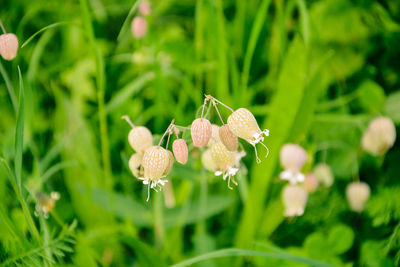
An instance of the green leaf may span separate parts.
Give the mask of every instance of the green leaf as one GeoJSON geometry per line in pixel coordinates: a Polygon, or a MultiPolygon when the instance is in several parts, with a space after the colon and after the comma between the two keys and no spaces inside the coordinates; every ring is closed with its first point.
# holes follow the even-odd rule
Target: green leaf
{"type": "Polygon", "coordinates": [[[385,104],[384,102],[384,113],[393,120],[396,124],[400,124],[400,92],[396,92],[391,94],[387,97],[385,104]]]}
{"type": "Polygon", "coordinates": [[[15,173],[17,184],[19,188],[19,190],[21,190],[22,170],[22,162],[23,148],[24,126],[24,89],[22,75],[19,67],[18,65],[19,82],[20,86],[19,103],[18,105],[17,120],[15,136],[15,173]]]}
{"type": "Polygon", "coordinates": [[[21,45],[21,49],[27,45],[31,40],[39,34],[49,29],[51,29],[57,27],[61,25],[68,24],[72,24],[72,22],[57,22],[44,27],[39,30],[32,35],[21,45]]]}
{"type": "Polygon", "coordinates": [[[353,230],[349,227],[345,225],[337,225],[332,228],[328,236],[327,242],[331,248],[331,249],[327,251],[335,253],[337,255],[344,253],[350,249],[353,244],[354,238],[354,234],[353,230]]]}
{"type": "Polygon", "coordinates": [[[298,256],[285,252],[264,252],[234,248],[229,248],[225,249],[218,250],[211,252],[198,256],[192,258],[176,264],[175,264],[170,267],[177,267],[190,266],[195,263],[210,259],[219,258],[238,256],[247,256],[264,257],[276,259],[283,259],[289,261],[302,263],[307,264],[311,266],[325,267],[332,266],[332,265],[314,260],[298,256]]]}
{"type": "Polygon", "coordinates": [[[375,82],[370,80],[366,80],[361,84],[357,90],[358,90],[359,98],[360,103],[364,109],[373,111],[378,112],[381,110],[386,98],[385,93],[383,89],[380,85],[375,82]]]}

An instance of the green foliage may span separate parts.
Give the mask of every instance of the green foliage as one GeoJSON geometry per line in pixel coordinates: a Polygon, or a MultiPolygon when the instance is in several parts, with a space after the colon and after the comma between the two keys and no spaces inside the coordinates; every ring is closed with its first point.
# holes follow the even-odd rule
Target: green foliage
{"type": "MultiPolygon", "coordinates": [[[[140,14],[140,1],[83,0],[69,1],[1,1],[0,19],[5,29],[17,35],[20,45],[17,57],[12,61],[0,60],[0,197],[0,266],[345,266],[400,266],[400,182],[398,178],[400,154],[398,138],[385,156],[374,157],[364,152],[361,140],[369,122],[377,116],[388,116],[398,128],[400,121],[400,68],[399,61],[400,5],[399,1],[295,0],[216,1],[199,0],[193,1],[149,0],[152,12],[148,15],[140,14]],[[264,142],[269,147],[269,156],[259,143],[256,148],[263,163],[256,164],[253,146],[240,142],[247,154],[236,177],[240,185],[228,191],[225,181],[206,172],[201,163],[202,150],[192,147],[188,125],[200,114],[204,94],[211,94],[234,109],[245,107],[254,113],[261,128],[271,130],[264,142]],[[120,118],[127,114],[135,125],[143,125],[150,129],[157,141],[173,117],[180,128],[180,134],[189,144],[189,161],[185,166],[175,163],[166,188],[160,192],[151,192],[151,201],[145,202],[147,190],[129,171],[128,161],[133,152],[127,139],[131,127],[120,118]],[[318,186],[315,192],[310,192],[303,216],[285,218],[281,192],[286,183],[280,180],[279,151],[286,142],[299,144],[307,150],[308,159],[301,172],[310,173],[318,162],[329,165],[335,177],[332,187],[318,186]],[[346,197],[346,186],[357,179],[370,185],[370,197],[361,213],[351,212],[346,197]],[[140,40],[131,35],[131,22],[138,14],[147,21],[147,34],[140,40]],[[55,191],[62,197],[57,201],[51,198],[55,191]]],[[[206,109],[207,117],[214,123],[221,124],[218,115],[206,109]]],[[[221,115],[225,122],[231,111],[221,106],[221,115]]]]}

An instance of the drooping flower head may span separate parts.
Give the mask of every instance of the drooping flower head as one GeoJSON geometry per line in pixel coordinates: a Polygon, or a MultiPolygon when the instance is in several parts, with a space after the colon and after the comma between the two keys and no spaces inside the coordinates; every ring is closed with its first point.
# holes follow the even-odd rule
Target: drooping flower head
{"type": "Polygon", "coordinates": [[[129,143],[134,150],[139,153],[143,153],[147,148],[153,145],[153,137],[150,131],[146,127],[142,126],[136,126],[130,131],[128,135],[128,139],[129,143]]]}
{"type": "Polygon", "coordinates": [[[289,184],[284,187],[284,188],[282,192],[282,200],[285,208],[284,215],[288,217],[299,216],[301,216],[304,212],[308,197],[308,194],[305,188],[299,185],[293,185],[289,184]]]}
{"type": "Polygon", "coordinates": [[[235,157],[235,153],[228,150],[222,142],[219,142],[214,144],[211,148],[211,156],[216,165],[217,169],[215,173],[216,176],[222,175],[225,181],[228,177],[228,188],[231,189],[233,188],[230,185],[231,179],[234,184],[237,185],[237,183],[233,178],[233,176],[237,173],[238,169],[236,164],[237,160],[235,157]]]}
{"type": "Polygon", "coordinates": [[[139,177],[140,180],[143,180],[143,184],[148,185],[148,195],[147,202],[149,199],[149,194],[150,188],[156,189],[157,185],[163,186],[167,180],[162,179],[167,175],[170,170],[171,166],[171,158],[172,154],[170,155],[167,150],[159,146],[151,146],[145,150],[142,161],[143,171],[143,177],[139,177]]]}
{"type": "Polygon", "coordinates": [[[145,16],[150,15],[151,11],[151,7],[149,2],[147,1],[141,1],[139,4],[138,9],[140,14],[145,16]]]}
{"type": "Polygon", "coordinates": [[[208,143],[211,137],[212,133],[212,128],[211,124],[208,119],[202,118],[198,118],[193,121],[191,127],[191,133],[193,144],[196,147],[201,148],[205,147],[208,143]]]}
{"type": "Polygon", "coordinates": [[[17,54],[18,48],[18,40],[15,34],[10,33],[7,33],[0,35],[0,53],[2,57],[6,60],[11,60],[15,58],[17,54]]]}
{"type": "Polygon", "coordinates": [[[211,136],[208,142],[207,146],[210,147],[217,142],[221,141],[220,140],[219,132],[220,128],[221,127],[215,124],[212,124],[211,127],[212,131],[211,129],[211,136]]]}
{"type": "Polygon", "coordinates": [[[280,161],[281,165],[284,169],[280,176],[284,180],[288,180],[291,184],[295,184],[298,182],[304,182],[304,174],[301,173],[301,170],[307,159],[307,154],[305,150],[300,146],[296,144],[286,144],[281,148],[280,155],[280,161]]]}
{"type": "Polygon", "coordinates": [[[130,158],[128,164],[129,167],[133,175],[138,178],[139,176],[140,178],[143,174],[143,171],[141,167],[142,163],[143,155],[142,153],[134,153],[130,158]]]}
{"type": "MultiPolygon", "coordinates": [[[[264,140],[264,136],[269,136],[269,129],[261,130],[254,116],[248,109],[244,108],[239,108],[230,115],[227,120],[228,125],[231,132],[235,135],[245,140],[255,147],[256,144],[260,143],[268,150],[268,148],[262,143],[264,140]]],[[[257,155],[257,149],[256,152],[257,162],[261,162],[257,155]]]]}
{"type": "Polygon", "coordinates": [[[350,184],[349,184],[346,189],[346,196],[350,206],[351,210],[356,211],[354,212],[359,212],[363,211],[365,204],[368,199],[370,195],[370,189],[369,185],[363,182],[354,182],[350,184]]]}
{"type": "Polygon", "coordinates": [[[369,125],[362,138],[362,145],[363,149],[367,151],[373,155],[378,156],[384,155],[388,150],[388,149],[392,147],[395,141],[396,137],[396,130],[392,120],[386,117],[378,117],[371,121],[369,125]]]}
{"type": "Polygon", "coordinates": [[[315,176],[319,182],[320,183],[326,187],[330,187],[333,184],[334,180],[334,176],[331,169],[328,164],[322,163],[318,163],[314,168],[313,172],[315,176]]]}

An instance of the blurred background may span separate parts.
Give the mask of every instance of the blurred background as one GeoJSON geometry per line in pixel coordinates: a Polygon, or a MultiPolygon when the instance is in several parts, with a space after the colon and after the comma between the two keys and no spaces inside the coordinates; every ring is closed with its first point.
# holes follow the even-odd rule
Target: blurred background
{"type": "MultiPolygon", "coordinates": [[[[130,0],[28,1],[0,1],[0,18],[6,31],[17,36],[19,43],[17,55],[12,61],[0,60],[0,158],[0,265],[11,266],[165,266],[189,260],[177,266],[308,266],[400,266],[400,142],[394,138],[400,122],[400,2],[395,0],[372,1],[320,0],[161,0],[144,2],[130,0]],[[134,124],[146,126],[158,140],[173,118],[178,125],[189,126],[199,115],[205,94],[210,94],[234,109],[245,107],[254,114],[261,128],[271,130],[264,142],[270,149],[269,157],[261,146],[257,146],[262,162],[257,165],[253,147],[241,139],[247,155],[243,158],[236,178],[239,184],[229,191],[226,181],[204,168],[201,158],[205,150],[191,146],[190,130],[182,135],[189,145],[189,160],[186,165],[174,164],[167,187],[159,193],[152,191],[150,201],[146,203],[147,187],[132,174],[127,162],[134,152],[128,142],[129,125],[120,117],[127,114],[134,124]],[[289,143],[301,145],[307,155],[301,171],[308,178],[300,185],[303,195],[291,192],[287,198],[283,192],[289,183],[279,178],[285,167],[280,156],[282,146],[289,143]],[[300,209],[299,216],[284,216],[290,204],[300,209]],[[349,185],[360,180],[365,187],[351,191],[349,185]],[[386,123],[375,125],[370,122],[383,116],[386,123]]],[[[212,123],[221,124],[216,113],[210,110],[207,117],[212,123]]],[[[231,111],[220,106],[221,116],[226,120],[231,111]]]]}

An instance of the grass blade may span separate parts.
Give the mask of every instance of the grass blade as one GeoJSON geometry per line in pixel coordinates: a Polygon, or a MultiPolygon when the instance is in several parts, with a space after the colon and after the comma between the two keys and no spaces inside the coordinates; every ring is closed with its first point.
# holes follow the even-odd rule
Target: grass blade
{"type": "Polygon", "coordinates": [[[17,120],[15,138],[15,170],[17,185],[20,191],[21,191],[21,183],[22,177],[21,179],[22,165],[23,146],[24,128],[24,89],[22,75],[19,66],[18,67],[19,81],[20,87],[19,102],[17,114],[17,120]]]}
{"type": "Polygon", "coordinates": [[[21,45],[21,49],[27,45],[31,41],[39,34],[49,29],[50,29],[63,25],[67,24],[71,24],[73,22],[57,22],[44,27],[39,30],[32,35],[21,45]]]}
{"type": "Polygon", "coordinates": [[[6,87],[8,91],[12,104],[15,111],[17,110],[17,101],[14,88],[13,87],[9,77],[3,65],[0,60],[0,72],[3,77],[4,81],[5,81],[6,87]]]}
{"type": "Polygon", "coordinates": [[[134,13],[137,9],[140,1],[136,0],[132,7],[131,8],[124,22],[118,35],[117,40],[119,41],[123,33],[128,26],[129,23],[132,19],[134,13]]]}
{"type": "Polygon", "coordinates": [[[332,267],[332,265],[314,260],[297,256],[289,253],[285,253],[273,252],[275,253],[249,250],[234,248],[228,248],[226,249],[217,250],[212,252],[197,256],[179,263],[173,265],[170,267],[180,267],[189,266],[196,263],[211,259],[228,257],[239,256],[247,256],[264,257],[277,259],[281,259],[289,261],[307,264],[311,266],[322,267],[332,267]]]}

